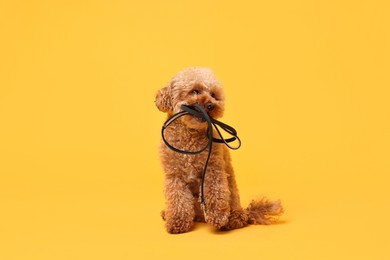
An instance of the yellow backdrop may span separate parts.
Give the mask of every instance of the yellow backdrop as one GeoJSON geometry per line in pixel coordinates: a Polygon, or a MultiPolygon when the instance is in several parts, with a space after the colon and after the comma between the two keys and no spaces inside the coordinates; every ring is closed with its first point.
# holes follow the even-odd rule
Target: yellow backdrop
{"type": "Polygon", "coordinates": [[[389,247],[390,115],[389,99],[390,39],[389,1],[170,1],[40,1],[1,1],[0,10],[0,259],[329,259],[390,259],[389,247]],[[193,65],[211,67],[224,84],[227,98],[226,114],[222,120],[236,128],[243,142],[242,148],[232,153],[243,204],[260,195],[282,199],[286,212],[279,225],[255,226],[226,233],[215,232],[209,226],[198,224],[193,232],[175,236],[166,234],[159,212],[164,207],[163,178],[157,154],[161,126],[166,117],[154,107],[154,95],[176,72],[193,65]]]}

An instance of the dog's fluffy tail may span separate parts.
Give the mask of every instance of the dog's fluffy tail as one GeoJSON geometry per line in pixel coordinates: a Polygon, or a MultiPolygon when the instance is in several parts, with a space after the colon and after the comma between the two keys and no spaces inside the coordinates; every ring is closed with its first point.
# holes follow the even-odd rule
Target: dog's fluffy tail
{"type": "Polygon", "coordinates": [[[246,210],[248,214],[248,224],[261,224],[265,225],[272,224],[278,221],[278,217],[283,214],[284,211],[282,206],[280,200],[275,201],[271,201],[264,197],[258,200],[252,200],[246,210]]]}

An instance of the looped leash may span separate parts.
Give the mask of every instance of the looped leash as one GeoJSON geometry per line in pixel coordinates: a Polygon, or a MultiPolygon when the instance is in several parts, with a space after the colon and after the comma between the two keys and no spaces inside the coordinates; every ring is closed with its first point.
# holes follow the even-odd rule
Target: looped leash
{"type": "Polygon", "coordinates": [[[184,105],[180,106],[183,111],[179,112],[168,119],[163,125],[161,135],[164,142],[170,149],[176,152],[184,154],[190,154],[194,155],[202,152],[209,148],[208,154],[203,171],[201,181],[201,192],[200,197],[201,201],[201,205],[205,219],[206,219],[206,205],[204,195],[204,184],[207,168],[211,154],[212,150],[212,146],[213,142],[225,144],[228,148],[235,150],[241,147],[241,141],[237,135],[237,131],[232,127],[217,120],[209,116],[202,106],[196,103],[194,107],[184,105]],[[206,134],[208,139],[208,143],[204,147],[197,151],[187,151],[179,149],[169,144],[164,135],[166,129],[171,123],[185,115],[191,115],[205,120],[208,125],[206,134]],[[233,136],[231,138],[225,139],[220,132],[219,127],[223,130],[233,136]],[[220,138],[214,138],[212,129],[213,125],[220,138]],[[237,146],[232,146],[228,143],[230,143],[237,140],[238,142],[237,146]]]}

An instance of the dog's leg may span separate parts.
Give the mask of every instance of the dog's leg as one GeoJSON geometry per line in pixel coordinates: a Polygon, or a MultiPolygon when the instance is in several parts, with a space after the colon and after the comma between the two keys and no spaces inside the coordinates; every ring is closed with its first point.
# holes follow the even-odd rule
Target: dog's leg
{"type": "Polygon", "coordinates": [[[248,225],[248,214],[241,206],[239,192],[237,186],[233,169],[229,152],[227,149],[224,149],[224,154],[225,170],[228,177],[228,182],[230,193],[230,206],[231,210],[228,223],[220,229],[224,230],[228,230],[240,228],[244,227],[248,225]]]}
{"type": "Polygon", "coordinates": [[[235,178],[234,170],[232,166],[230,155],[228,150],[224,146],[224,159],[226,175],[228,176],[228,181],[229,189],[231,193],[230,198],[230,206],[232,211],[234,210],[238,210],[242,209],[240,201],[240,198],[235,178]]]}
{"type": "Polygon", "coordinates": [[[187,232],[192,228],[195,214],[193,200],[193,196],[187,185],[183,181],[178,178],[174,177],[167,177],[166,180],[165,190],[166,202],[167,202],[166,209],[163,216],[166,222],[166,228],[169,233],[175,234],[187,232]]]}
{"type": "Polygon", "coordinates": [[[230,209],[229,201],[230,197],[230,192],[226,173],[224,170],[224,164],[221,156],[211,156],[210,162],[208,167],[207,172],[205,179],[205,191],[206,213],[206,222],[214,226],[219,229],[227,224],[229,219],[230,209]]]}

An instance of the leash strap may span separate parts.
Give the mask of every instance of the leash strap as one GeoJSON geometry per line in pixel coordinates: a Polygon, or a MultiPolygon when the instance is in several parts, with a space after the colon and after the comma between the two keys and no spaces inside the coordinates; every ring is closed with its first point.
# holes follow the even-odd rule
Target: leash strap
{"type": "Polygon", "coordinates": [[[206,212],[207,210],[204,195],[204,185],[207,168],[211,155],[213,142],[225,144],[228,148],[235,150],[239,149],[241,145],[241,141],[237,135],[237,131],[232,127],[217,120],[209,116],[202,106],[196,103],[194,107],[190,106],[182,105],[181,107],[182,111],[175,114],[171,117],[163,124],[161,132],[162,139],[167,146],[172,150],[179,153],[186,154],[199,154],[209,148],[207,157],[203,171],[201,181],[201,192],[200,197],[202,210],[206,220],[206,212]],[[187,151],[179,149],[169,144],[165,137],[164,133],[167,127],[171,124],[176,120],[185,115],[190,115],[206,120],[208,125],[206,134],[208,139],[208,143],[204,147],[197,151],[187,151]],[[225,139],[220,132],[219,127],[223,130],[233,136],[231,138],[225,139]],[[212,127],[215,128],[219,138],[215,138],[213,135],[212,127]],[[232,146],[228,143],[230,143],[237,140],[238,142],[237,146],[232,146]]]}

